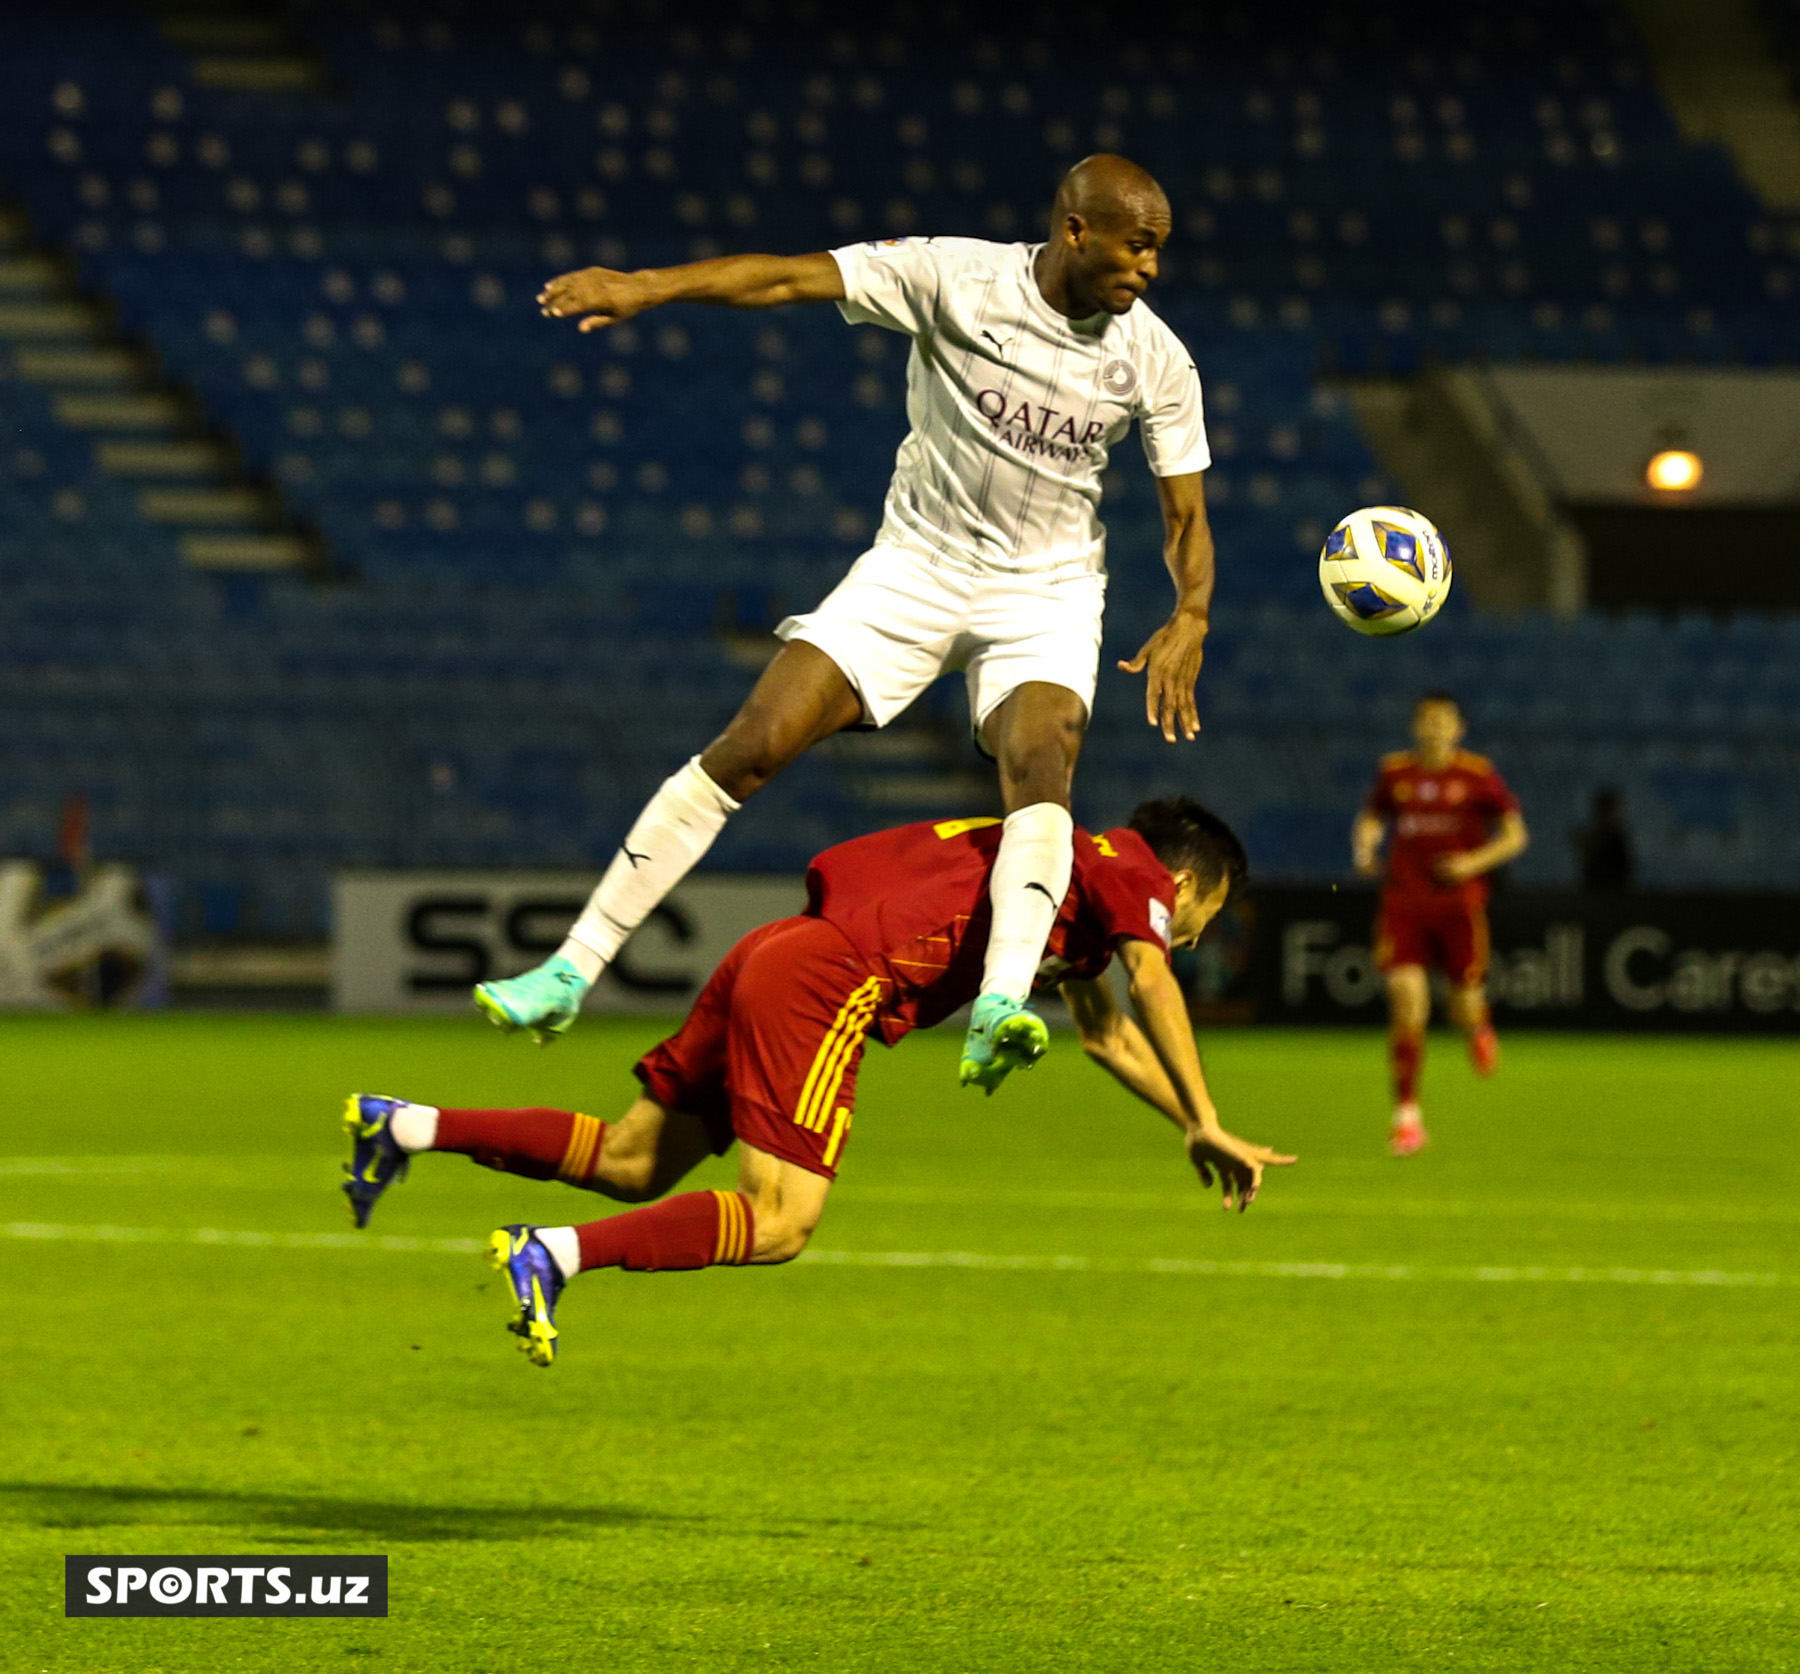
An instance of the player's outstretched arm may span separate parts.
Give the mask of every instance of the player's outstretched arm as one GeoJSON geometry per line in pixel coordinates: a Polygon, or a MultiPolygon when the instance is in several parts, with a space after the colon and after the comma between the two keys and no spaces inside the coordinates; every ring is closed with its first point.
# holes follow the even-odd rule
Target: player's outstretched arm
{"type": "Polygon", "coordinates": [[[1188,1155],[1206,1186],[1218,1175],[1226,1209],[1246,1210],[1260,1189],[1263,1167],[1289,1165],[1297,1159],[1238,1138],[1222,1128],[1206,1085],[1183,994],[1161,947],[1147,942],[1126,941],[1119,952],[1128,977],[1133,1007],[1146,1038],[1179,1098],[1188,1137],[1188,1155]]]}
{"type": "Polygon", "coordinates": [[[1075,1022],[1084,1053],[1130,1091],[1185,1132],[1189,1126],[1180,1097],[1139,1026],[1119,1008],[1105,979],[1065,980],[1060,990],[1075,1022]]]}
{"type": "Polygon", "coordinates": [[[537,299],[543,314],[552,319],[579,318],[581,332],[598,330],[675,301],[747,308],[767,308],[794,302],[842,300],[846,294],[841,272],[829,252],[791,257],[753,254],[717,258],[666,268],[625,272],[596,267],[566,273],[550,280],[537,299]]]}
{"type": "Polygon", "coordinates": [[[1380,869],[1379,852],[1385,832],[1385,822],[1379,814],[1366,808],[1359,812],[1353,824],[1351,836],[1354,869],[1362,876],[1376,876],[1380,869]]]}
{"type": "Polygon", "coordinates": [[[1501,816],[1498,829],[1489,842],[1475,849],[1441,856],[1436,864],[1437,872],[1447,883],[1459,883],[1484,874],[1510,862],[1525,850],[1529,843],[1529,832],[1518,810],[1510,810],[1501,816]]]}
{"type": "Polygon", "coordinates": [[[1167,742],[1175,743],[1178,728],[1183,738],[1193,740],[1200,730],[1195,693],[1208,630],[1215,571],[1214,544],[1206,514],[1202,472],[1156,478],[1165,526],[1165,560],[1176,589],[1176,606],[1167,622],[1153,634],[1133,659],[1118,664],[1125,673],[1146,673],[1146,717],[1151,726],[1160,730],[1167,742]]]}
{"type": "Polygon", "coordinates": [[[1187,1016],[1185,1000],[1160,946],[1128,941],[1121,950],[1139,1023],[1120,1012],[1104,982],[1071,982],[1063,985],[1086,1052],[1131,1091],[1164,1114],[1187,1134],[1187,1155],[1208,1188],[1217,1174],[1227,1209],[1246,1209],[1259,1191],[1264,1166],[1291,1164],[1296,1159],[1241,1139],[1223,1129],[1209,1095],[1187,1016]]]}

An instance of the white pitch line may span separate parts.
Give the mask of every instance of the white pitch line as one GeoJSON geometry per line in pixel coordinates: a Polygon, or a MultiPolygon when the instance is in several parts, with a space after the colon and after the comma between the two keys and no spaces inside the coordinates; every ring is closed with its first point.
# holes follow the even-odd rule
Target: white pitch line
{"type": "MultiPolygon", "coordinates": [[[[1127,1260],[1078,1256],[1010,1255],[960,1251],[884,1252],[813,1249],[798,1259],[812,1265],[890,1268],[933,1268],[1009,1272],[1049,1272],[1233,1278],[1436,1283],[1549,1284],[1746,1288],[1800,1286],[1800,1274],[1704,1270],[1529,1266],[1442,1267],[1324,1262],[1223,1261],[1170,1258],[1127,1260]]],[[[349,1232],[329,1233],[0,1222],[0,1238],[31,1241],[102,1243],[150,1243],[285,1249],[371,1250],[385,1252],[472,1255],[486,1247],[472,1238],[426,1238],[349,1232]]]]}
{"type": "Polygon", "coordinates": [[[1729,1287],[1776,1287],[1800,1285],[1800,1274],[1730,1272],[1721,1270],[1686,1270],[1570,1267],[1441,1267],[1323,1262],[1277,1262],[1153,1259],[1130,1261],[1072,1256],[1005,1256],[971,1252],[862,1252],[807,1250],[799,1259],[804,1262],[858,1266],[966,1268],[979,1270],[1156,1274],[1205,1277],[1423,1282],[1544,1283],[1729,1287]]]}
{"type": "MultiPolygon", "coordinates": [[[[1734,1225],[1800,1225],[1800,1208],[1792,1205],[1744,1206],[1715,1202],[1580,1202],[1527,1198],[1453,1199],[1334,1195],[1329,1188],[1320,1193],[1316,1179],[1305,1182],[1304,1192],[1284,1177],[1261,1200],[1256,1213],[1263,1219],[1355,1217],[1478,1220],[1507,1220],[1734,1225]]],[[[881,1207],[941,1207],[998,1210],[1030,1209],[1106,1213],[1189,1213],[1200,1199],[1193,1190],[1177,1193],[1016,1189],[924,1190],[886,1187],[851,1181],[841,1189],[842,1202],[881,1207]]]]}
{"type": "Polygon", "coordinates": [[[65,1242],[189,1244],[291,1249],[366,1249],[404,1253],[473,1254],[486,1248],[481,1241],[465,1238],[425,1238],[349,1232],[273,1232],[203,1228],[166,1228],[101,1225],[78,1226],[35,1222],[0,1223],[0,1238],[65,1242]]]}
{"type": "Polygon", "coordinates": [[[180,1161],[172,1157],[76,1157],[33,1156],[29,1157],[0,1157],[0,1177],[87,1177],[97,1175],[130,1174],[172,1171],[180,1161]]]}

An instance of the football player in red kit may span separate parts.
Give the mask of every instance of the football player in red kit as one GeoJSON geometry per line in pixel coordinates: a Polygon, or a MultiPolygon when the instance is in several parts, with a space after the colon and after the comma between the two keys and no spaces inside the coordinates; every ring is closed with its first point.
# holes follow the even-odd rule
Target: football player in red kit
{"type": "MultiPolygon", "coordinates": [[[[739,942],[710,978],[681,1028],[635,1067],[644,1092],[616,1124],[566,1110],[456,1110],[356,1094],[345,1110],[353,1148],[345,1188],[359,1226],[415,1151],[458,1151],[487,1166],[539,1179],[556,1178],[632,1204],[661,1198],[703,1159],[739,1145],[738,1189],[687,1193],[578,1227],[510,1226],[492,1234],[489,1260],[509,1273],[516,1304],[510,1326],[535,1364],[555,1358],[555,1301],[574,1274],[598,1266],[648,1271],[787,1262],[802,1252],[819,1220],[850,1134],[858,1066],[869,1036],[890,1045],[951,1015],[978,995],[989,928],[988,882],[1003,831],[997,819],[961,819],[882,831],[826,850],[809,867],[806,912],[759,928],[739,942]]],[[[1143,804],[1126,829],[1076,834],[1073,879],[1055,920],[1038,983],[1061,985],[1088,1055],[1182,1130],[1188,1158],[1208,1186],[1218,1176],[1226,1208],[1248,1208],[1266,1167],[1295,1160],[1226,1133],[1211,1102],[1170,950],[1195,942],[1246,868],[1242,847],[1221,820],[1185,797],[1143,804]],[[1116,953],[1126,972],[1136,1023],[1121,1012],[1103,975],[1116,953]]]]}
{"type": "Polygon", "coordinates": [[[1352,831],[1353,856],[1358,872],[1376,876],[1384,834],[1388,839],[1386,871],[1376,929],[1376,960],[1385,974],[1390,1016],[1390,1044],[1395,1102],[1389,1149],[1396,1155],[1413,1155],[1428,1142],[1417,1096],[1430,1010],[1428,969],[1441,969],[1450,983],[1449,1016],[1465,1036],[1475,1071],[1486,1077],[1497,1067],[1498,1045],[1489,1016],[1485,986],[1489,946],[1486,906],[1489,873],[1524,851],[1529,837],[1515,798],[1487,759],[1459,749],[1467,724],[1454,697],[1432,692],[1415,705],[1411,728],[1416,748],[1384,757],[1373,790],[1352,831]]]}

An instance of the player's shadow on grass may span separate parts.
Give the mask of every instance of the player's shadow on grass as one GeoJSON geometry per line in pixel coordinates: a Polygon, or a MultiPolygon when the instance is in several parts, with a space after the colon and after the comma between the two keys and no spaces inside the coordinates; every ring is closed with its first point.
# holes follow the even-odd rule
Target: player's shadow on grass
{"type": "Polygon", "coordinates": [[[118,1526],[235,1528],[268,1531],[293,1544],[333,1543],[352,1535],[406,1542],[445,1542],[569,1538],[580,1530],[646,1523],[699,1526],[713,1519],[619,1505],[583,1506],[547,1505],[494,1506],[415,1504],[314,1495],[208,1489],[0,1482],[0,1519],[39,1527],[72,1530],[118,1526]]]}

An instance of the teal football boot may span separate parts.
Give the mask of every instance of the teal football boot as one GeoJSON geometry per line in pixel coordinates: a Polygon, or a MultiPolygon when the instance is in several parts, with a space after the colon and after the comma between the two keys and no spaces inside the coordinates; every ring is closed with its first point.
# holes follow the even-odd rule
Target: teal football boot
{"type": "Polygon", "coordinates": [[[990,1095],[1013,1069],[1032,1067],[1049,1048],[1048,1026],[1036,1012],[1002,994],[984,994],[975,1001],[960,1063],[959,1078],[963,1086],[979,1085],[990,1095]]]}
{"type": "Polygon", "coordinates": [[[492,1023],[508,1033],[527,1029],[537,1044],[546,1046],[570,1028],[591,985],[570,961],[559,955],[518,976],[479,984],[473,989],[473,1002],[492,1023]]]}

